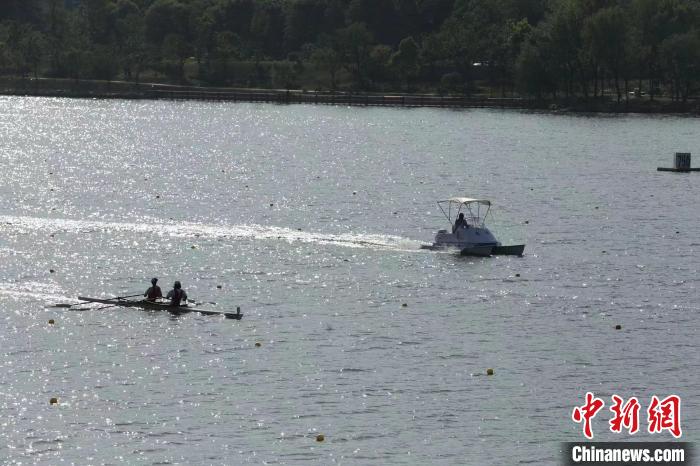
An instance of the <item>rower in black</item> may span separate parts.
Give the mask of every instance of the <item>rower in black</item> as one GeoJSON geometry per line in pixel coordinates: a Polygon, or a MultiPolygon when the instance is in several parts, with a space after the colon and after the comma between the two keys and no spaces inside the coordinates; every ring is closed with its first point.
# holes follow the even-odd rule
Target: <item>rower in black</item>
{"type": "Polygon", "coordinates": [[[158,298],[162,298],[162,293],[161,289],[157,284],[158,279],[154,277],[151,281],[152,286],[143,294],[147,301],[155,302],[158,298]]]}
{"type": "Polygon", "coordinates": [[[187,296],[186,292],[182,289],[180,281],[175,281],[173,290],[169,291],[166,298],[171,300],[170,304],[173,306],[180,306],[182,302],[187,303],[187,296]]]}

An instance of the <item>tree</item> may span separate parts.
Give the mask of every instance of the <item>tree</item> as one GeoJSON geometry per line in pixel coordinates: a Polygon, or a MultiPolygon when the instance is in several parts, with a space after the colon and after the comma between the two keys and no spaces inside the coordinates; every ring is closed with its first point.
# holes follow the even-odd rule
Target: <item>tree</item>
{"type": "MultiPolygon", "coordinates": [[[[281,58],[293,50],[285,46],[281,47],[280,44],[285,44],[285,25],[286,17],[284,8],[280,3],[274,2],[256,2],[254,12],[250,22],[249,35],[250,47],[256,54],[278,58],[281,58]]],[[[312,33],[311,40],[315,40],[315,36],[312,33]]]]}
{"type": "Polygon", "coordinates": [[[184,41],[190,40],[189,21],[190,11],[188,7],[179,0],[156,0],[148,9],[145,16],[146,38],[155,44],[161,46],[168,35],[178,35],[184,41]]]}
{"type": "Polygon", "coordinates": [[[599,10],[585,21],[583,29],[583,39],[589,53],[593,60],[611,74],[614,80],[618,104],[621,100],[622,94],[620,84],[620,78],[624,69],[628,39],[628,30],[626,16],[621,7],[612,7],[599,10]]]}
{"type": "Polygon", "coordinates": [[[214,46],[212,52],[215,62],[215,71],[214,75],[216,80],[229,84],[231,81],[232,75],[230,65],[230,61],[238,56],[239,50],[237,45],[240,41],[238,36],[229,31],[215,33],[214,42],[214,46]]]}
{"type": "Polygon", "coordinates": [[[117,29],[121,38],[121,46],[119,50],[120,62],[125,79],[139,82],[140,75],[146,63],[148,56],[148,51],[145,39],[145,21],[142,15],[137,12],[129,14],[117,21],[117,29]]]}
{"type": "Polygon", "coordinates": [[[368,32],[381,43],[395,45],[403,37],[401,29],[401,25],[397,20],[398,15],[395,6],[394,0],[351,0],[346,9],[346,21],[365,25],[368,32]]]}
{"type": "Polygon", "coordinates": [[[214,47],[215,35],[215,20],[210,11],[202,11],[195,15],[193,21],[193,27],[194,41],[193,45],[198,67],[198,75],[200,79],[209,79],[211,70],[211,60],[214,47]]]}
{"type": "Polygon", "coordinates": [[[311,59],[318,68],[326,72],[329,78],[329,86],[331,90],[335,90],[337,86],[337,74],[342,66],[342,61],[340,55],[332,47],[321,47],[313,51],[311,55],[311,59]]]}
{"type": "Polygon", "coordinates": [[[370,50],[367,68],[367,74],[373,86],[375,86],[379,82],[391,82],[393,79],[391,71],[391,64],[392,50],[389,46],[381,44],[376,44],[370,50]]]}
{"type": "Polygon", "coordinates": [[[38,78],[38,72],[43,56],[43,51],[45,42],[43,34],[34,28],[31,24],[25,23],[19,23],[15,21],[4,21],[0,26],[0,59],[4,62],[7,67],[11,69],[16,73],[24,77],[31,73],[38,78]]]}
{"type": "Polygon", "coordinates": [[[323,34],[328,34],[333,32],[345,24],[345,13],[343,4],[344,0],[328,0],[326,7],[324,11],[322,23],[323,27],[323,34]]]}
{"type": "Polygon", "coordinates": [[[285,11],[284,37],[285,51],[289,52],[297,49],[303,44],[307,42],[313,42],[317,36],[323,23],[325,10],[325,6],[322,2],[315,0],[299,0],[287,3],[285,11]]]}
{"type": "Polygon", "coordinates": [[[420,32],[433,32],[439,29],[440,27],[453,11],[455,0],[421,0],[418,5],[418,12],[421,22],[419,27],[420,32]]]}
{"type": "Polygon", "coordinates": [[[456,17],[450,17],[442,26],[437,35],[436,39],[440,44],[441,58],[452,63],[453,68],[463,76],[467,85],[467,93],[471,92],[473,88],[473,72],[472,74],[473,63],[479,58],[479,31],[474,25],[456,17]]]}
{"type": "Polygon", "coordinates": [[[91,56],[90,50],[91,46],[89,37],[87,20],[83,15],[77,14],[70,15],[67,30],[67,34],[61,54],[60,62],[65,69],[63,71],[65,76],[71,77],[77,81],[81,78],[85,77],[89,72],[91,56]]]}
{"type": "Polygon", "coordinates": [[[634,37],[636,41],[635,45],[639,53],[638,66],[639,71],[640,89],[642,76],[646,76],[649,80],[650,98],[654,98],[656,86],[654,84],[662,75],[661,64],[662,66],[661,47],[662,43],[673,34],[682,34],[689,31],[693,25],[697,24],[699,18],[698,7],[698,2],[694,0],[633,0],[631,4],[632,16],[632,23],[635,30],[634,37]]]}
{"type": "Polygon", "coordinates": [[[408,86],[413,77],[414,78],[418,71],[419,63],[419,47],[413,37],[407,37],[402,40],[399,45],[398,51],[392,55],[390,61],[391,65],[404,79],[406,85],[408,86]]]}
{"type": "Polygon", "coordinates": [[[679,34],[674,34],[663,41],[660,47],[661,54],[668,70],[672,81],[673,93],[673,98],[677,100],[681,99],[686,102],[690,93],[693,84],[697,81],[700,70],[700,35],[696,29],[688,32],[679,34]]]}
{"type": "MultiPolygon", "coordinates": [[[[546,57],[550,63],[549,67],[555,74],[564,77],[564,90],[567,97],[575,93],[574,85],[577,76],[584,96],[588,97],[588,77],[585,66],[586,57],[582,55],[583,41],[581,34],[581,27],[584,17],[580,3],[574,0],[560,0],[555,9],[533,33],[532,39],[536,42],[540,61],[546,57]]],[[[528,50],[526,56],[532,57],[532,50],[528,50]]],[[[555,83],[549,82],[545,87],[555,83]]]]}
{"type": "Polygon", "coordinates": [[[501,41],[498,53],[493,59],[495,64],[498,68],[501,81],[501,96],[505,98],[505,90],[507,83],[514,83],[516,61],[521,50],[524,44],[532,38],[532,28],[526,17],[518,21],[509,20],[503,27],[501,31],[501,41]]]}
{"type": "Polygon", "coordinates": [[[552,78],[552,74],[545,59],[535,45],[528,43],[524,47],[517,61],[516,67],[517,73],[517,81],[518,87],[522,93],[541,98],[548,92],[554,93],[556,87],[552,78]]]}
{"type": "Polygon", "coordinates": [[[339,30],[336,32],[336,42],[344,63],[347,68],[355,77],[356,86],[362,89],[366,87],[366,70],[369,57],[370,46],[374,43],[374,38],[364,23],[354,23],[347,27],[339,30]]]}
{"type": "Polygon", "coordinates": [[[521,20],[525,20],[530,24],[537,24],[545,18],[551,0],[501,0],[504,16],[517,22],[521,20]]]}
{"type": "Polygon", "coordinates": [[[0,3],[0,21],[5,20],[14,20],[23,23],[30,23],[37,24],[40,20],[40,13],[42,10],[42,0],[2,0],[0,3]]]}
{"type": "Polygon", "coordinates": [[[440,85],[441,91],[452,92],[456,92],[460,90],[463,84],[463,78],[459,73],[455,72],[451,72],[443,75],[440,81],[440,85]]]}
{"type": "Polygon", "coordinates": [[[184,37],[178,34],[170,34],[163,39],[162,54],[165,61],[166,59],[166,70],[170,71],[170,75],[175,78],[180,82],[184,82],[185,78],[184,73],[184,67],[186,60],[190,55],[192,51],[191,45],[186,41],[184,37]],[[171,65],[174,61],[174,66],[171,65]]]}
{"type": "Polygon", "coordinates": [[[90,61],[89,65],[91,77],[98,79],[110,81],[118,74],[119,68],[119,62],[114,59],[116,53],[115,48],[111,45],[106,45],[98,44],[92,48],[90,55],[90,61]]]}
{"type": "Polygon", "coordinates": [[[166,72],[165,80],[181,82],[185,79],[185,65],[191,55],[196,61],[199,80],[210,83],[233,83],[234,71],[254,64],[249,81],[282,86],[307,85],[310,74],[302,71],[311,60],[324,87],[338,88],[341,69],[349,71],[351,87],[359,89],[409,89],[416,81],[439,90],[471,92],[487,83],[489,91],[518,88],[525,94],[541,96],[550,94],[576,98],[602,95],[613,87],[618,101],[627,96],[630,79],[639,79],[639,89],[646,80],[652,100],[661,88],[670,90],[675,100],[687,100],[698,83],[700,0],[0,0],[0,72],[18,75],[113,78],[121,74],[128,80],[138,81],[147,70],[166,72]]]}
{"type": "Polygon", "coordinates": [[[71,33],[70,28],[70,17],[64,6],[64,2],[60,0],[49,0],[47,8],[47,15],[45,19],[46,23],[47,46],[49,58],[49,74],[54,75],[66,75],[64,59],[67,52],[66,48],[68,45],[71,33]]]}
{"type": "MultiPolygon", "coordinates": [[[[115,38],[116,5],[110,0],[82,0],[80,4],[80,13],[83,14],[87,21],[89,36],[92,44],[106,45],[111,43],[115,38]]],[[[120,7],[125,8],[123,1],[120,7]]]]}
{"type": "Polygon", "coordinates": [[[23,57],[27,71],[31,71],[36,79],[38,77],[38,73],[43,57],[43,51],[45,47],[45,42],[44,35],[31,27],[27,27],[23,33],[20,42],[19,52],[23,57]]]}
{"type": "Polygon", "coordinates": [[[285,60],[275,63],[272,69],[272,85],[277,88],[289,89],[294,87],[296,75],[295,68],[293,63],[285,60]]]}

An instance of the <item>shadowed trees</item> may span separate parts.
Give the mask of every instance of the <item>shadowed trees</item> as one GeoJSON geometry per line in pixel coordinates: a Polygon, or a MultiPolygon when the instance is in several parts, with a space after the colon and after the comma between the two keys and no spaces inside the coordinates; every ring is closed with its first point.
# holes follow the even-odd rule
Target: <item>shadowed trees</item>
{"type": "Polygon", "coordinates": [[[405,89],[434,90],[496,96],[519,95],[594,100],[615,98],[618,103],[645,90],[653,100],[661,94],[682,102],[690,98],[698,87],[700,24],[700,0],[83,0],[74,3],[61,0],[8,0],[0,3],[0,72],[7,75],[68,77],[78,79],[122,79],[138,82],[144,79],[178,83],[196,82],[205,85],[296,86],[311,87],[319,84],[332,89],[395,90],[405,89]]]}
{"type": "Polygon", "coordinates": [[[629,36],[626,17],[621,7],[603,8],[585,20],[583,31],[584,49],[596,70],[595,75],[597,80],[600,72],[604,80],[606,74],[613,77],[618,103],[622,97],[622,91],[620,85],[620,79],[623,74],[627,77],[627,56],[626,51],[628,46],[629,36]]]}
{"type": "Polygon", "coordinates": [[[331,90],[335,90],[337,86],[337,75],[343,64],[340,54],[333,47],[322,47],[312,51],[311,59],[319,70],[328,74],[328,84],[331,90]]]}
{"type": "Polygon", "coordinates": [[[336,34],[336,45],[345,67],[352,73],[355,79],[355,85],[359,88],[364,88],[367,80],[367,69],[370,53],[370,46],[374,43],[374,38],[372,34],[364,23],[354,23],[347,27],[338,30],[336,34]]]}
{"type": "Polygon", "coordinates": [[[402,76],[406,86],[409,86],[410,82],[414,79],[419,69],[419,47],[413,37],[407,37],[401,41],[398,47],[398,51],[391,56],[390,63],[398,76],[402,76]]]}

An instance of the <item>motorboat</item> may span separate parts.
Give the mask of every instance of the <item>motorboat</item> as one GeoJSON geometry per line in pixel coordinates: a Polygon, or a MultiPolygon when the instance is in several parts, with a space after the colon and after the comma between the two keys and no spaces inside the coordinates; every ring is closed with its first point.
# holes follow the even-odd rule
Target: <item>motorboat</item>
{"type": "Polygon", "coordinates": [[[454,197],[449,199],[438,201],[438,206],[451,225],[451,230],[439,230],[432,245],[424,245],[420,248],[433,250],[452,249],[458,249],[461,255],[487,257],[493,255],[510,255],[523,256],[525,244],[505,246],[500,243],[486,226],[486,220],[491,210],[491,201],[486,199],[480,199],[461,197],[454,197]]]}

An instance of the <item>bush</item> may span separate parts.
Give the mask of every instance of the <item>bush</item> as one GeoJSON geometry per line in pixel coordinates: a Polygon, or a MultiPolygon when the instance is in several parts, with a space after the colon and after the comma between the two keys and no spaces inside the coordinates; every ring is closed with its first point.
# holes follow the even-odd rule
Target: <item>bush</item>
{"type": "Polygon", "coordinates": [[[463,89],[464,80],[461,74],[457,72],[452,72],[444,74],[441,78],[440,83],[441,90],[448,92],[457,92],[463,89]]]}

